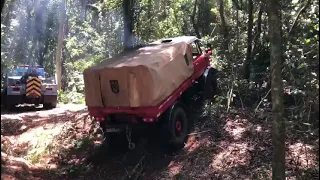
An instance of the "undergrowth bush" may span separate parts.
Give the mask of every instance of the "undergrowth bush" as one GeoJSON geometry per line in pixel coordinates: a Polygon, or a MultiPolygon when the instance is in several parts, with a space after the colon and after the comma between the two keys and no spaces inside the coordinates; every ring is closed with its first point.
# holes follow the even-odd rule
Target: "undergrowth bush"
{"type": "Polygon", "coordinates": [[[58,101],[61,103],[66,104],[70,103],[75,104],[84,104],[85,102],[84,94],[82,93],[71,91],[62,92],[64,91],[58,91],[58,101]]]}

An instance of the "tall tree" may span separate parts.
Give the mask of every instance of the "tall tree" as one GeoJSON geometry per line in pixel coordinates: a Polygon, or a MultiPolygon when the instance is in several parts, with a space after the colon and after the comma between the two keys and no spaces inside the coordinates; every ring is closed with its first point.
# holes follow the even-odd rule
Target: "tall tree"
{"type": "Polygon", "coordinates": [[[252,0],[248,0],[248,14],[247,37],[247,46],[246,59],[244,63],[244,79],[249,79],[250,77],[250,68],[252,49],[252,38],[253,20],[253,2],[252,0]]]}
{"type": "Polygon", "coordinates": [[[58,90],[60,90],[62,86],[61,85],[61,76],[62,78],[61,71],[61,59],[63,43],[64,31],[65,16],[66,12],[66,0],[62,0],[61,5],[61,14],[59,23],[59,28],[58,43],[56,53],[56,76],[58,88],[58,90]]]}
{"type": "Polygon", "coordinates": [[[135,0],[123,0],[122,5],[123,9],[124,27],[124,49],[126,49],[131,48],[134,44],[133,39],[133,26],[134,24],[133,19],[134,11],[133,7],[134,7],[135,0]]]}
{"type": "Polygon", "coordinates": [[[221,22],[221,32],[223,35],[223,50],[227,55],[228,53],[229,46],[228,41],[229,43],[228,38],[229,34],[227,24],[225,19],[224,6],[224,2],[223,0],[219,0],[219,11],[221,22]]]}
{"type": "Polygon", "coordinates": [[[6,0],[2,0],[1,3],[1,13],[3,8],[4,7],[5,1],[6,0]]]}
{"type": "Polygon", "coordinates": [[[196,22],[196,18],[195,18],[197,10],[197,6],[198,4],[197,0],[195,0],[193,8],[192,15],[190,17],[195,33],[198,38],[200,38],[200,35],[198,23],[196,22]]]}
{"type": "Polygon", "coordinates": [[[282,25],[280,17],[281,17],[280,4],[279,0],[266,0],[267,9],[269,30],[270,50],[270,56],[271,88],[272,105],[273,123],[273,131],[272,135],[273,149],[272,177],[273,180],[285,180],[285,124],[283,116],[284,112],[283,95],[282,70],[283,57],[282,54],[283,54],[281,30],[282,25]]]}
{"type": "Polygon", "coordinates": [[[260,7],[258,14],[258,17],[256,23],[256,29],[254,39],[253,38],[254,46],[252,52],[252,56],[254,56],[259,52],[261,44],[260,39],[261,34],[262,30],[262,19],[263,9],[261,4],[260,7]]]}

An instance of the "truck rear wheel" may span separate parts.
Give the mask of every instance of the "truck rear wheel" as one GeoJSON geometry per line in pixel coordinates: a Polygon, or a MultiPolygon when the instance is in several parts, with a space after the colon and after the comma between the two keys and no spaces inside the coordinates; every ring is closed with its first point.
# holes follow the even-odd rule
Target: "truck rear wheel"
{"type": "Polygon", "coordinates": [[[56,108],[56,104],[58,103],[55,102],[53,103],[44,103],[43,106],[44,109],[51,109],[56,108]]]}
{"type": "Polygon", "coordinates": [[[178,105],[171,110],[169,118],[169,121],[167,125],[167,131],[169,135],[168,137],[169,139],[169,144],[172,148],[176,149],[180,149],[184,147],[184,144],[188,136],[189,126],[189,124],[186,112],[185,111],[182,107],[178,105]]]}
{"type": "Polygon", "coordinates": [[[7,88],[4,88],[4,89],[1,94],[1,104],[5,110],[9,111],[13,111],[14,110],[16,106],[15,104],[10,104],[10,102],[9,104],[10,100],[7,95],[7,88]]]}
{"type": "Polygon", "coordinates": [[[16,105],[15,104],[11,104],[7,102],[7,100],[5,100],[6,102],[5,101],[4,108],[5,109],[8,111],[14,111],[16,107],[16,105]]]}
{"type": "Polygon", "coordinates": [[[6,89],[4,89],[1,93],[1,104],[4,108],[5,107],[6,101],[6,89]]]}

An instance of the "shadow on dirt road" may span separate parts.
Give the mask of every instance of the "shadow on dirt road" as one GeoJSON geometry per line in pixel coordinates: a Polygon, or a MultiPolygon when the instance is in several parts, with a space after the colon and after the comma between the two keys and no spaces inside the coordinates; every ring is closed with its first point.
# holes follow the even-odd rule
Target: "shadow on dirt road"
{"type": "Polygon", "coordinates": [[[171,159],[158,141],[161,137],[156,134],[151,137],[142,137],[137,146],[133,151],[128,151],[127,148],[119,149],[115,149],[112,154],[108,153],[102,140],[100,130],[97,126],[96,122],[86,116],[85,106],[64,105],[50,110],[45,110],[41,108],[29,107],[18,107],[13,111],[9,112],[1,111],[1,120],[2,152],[2,179],[93,179],[114,179],[134,177],[137,170],[136,165],[157,160],[156,166],[164,168],[168,165],[171,159]]]}
{"type": "MultiPolygon", "coordinates": [[[[52,140],[49,145],[46,145],[44,152],[36,156],[23,157],[29,161],[27,170],[11,170],[8,162],[4,169],[5,174],[20,179],[118,179],[135,179],[135,177],[139,177],[143,179],[154,179],[154,174],[160,170],[165,170],[176,155],[169,149],[163,145],[161,134],[153,133],[146,136],[142,136],[135,149],[130,151],[125,147],[121,149],[115,149],[111,152],[108,152],[106,147],[102,140],[101,133],[96,123],[91,119],[87,120],[85,106],[72,108],[74,107],[67,105],[50,110],[46,110],[29,107],[25,109],[18,109],[14,112],[6,113],[2,114],[1,121],[2,125],[1,132],[2,136],[10,138],[12,146],[9,147],[13,152],[9,153],[5,152],[13,156],[21,158],[16,152],[19,147],[20,139],[28,139],[23,142],[30,141],[34,141],[37,137],[31,134],[41,126],[40,130],[43,135],[45,130],[63,125],[62,129],[52,140]]],[[[199,114],[193,114],[192,119],[198,118],[199,114]]],[[[34,149],[39,148],[39,145],[32,146],[28,145],[34,149]]],[[[23,153],[28,155],[28,152],[23,153]]],[[[183,153],[182,151],[176,153],[183,153]]]]}
{"type": "MultiPolygon", "coordinates": [[[[92,119],[88,117],[84,106],[65,105],[51,110],[38,110],[1,115],[2,157],[2,179],[42,179],[46,180],[67,179],[125,180],[130,179],[156,180],[171,179],[258,179],[269,178],[271,171],[272,146],[271,142],[270,125],[267,121],[257,118],[247,110],[241,109],[235,109],[227,113],[219,113],[211,107],[191,113],[190,119],[194,121],[194,128],[184,148],[174,153],[163,144],[161,135],[154,132],[142,137],[134,150],[130,151],[125,148],[114,148],[112,152],[108,152],[101,136],[101,132],[97,123],[92,119]],[[29,143],[26,149],[24,143],[29,143]]],[[[314,179],[318,177],[318,155],[314,152],[316,145],[292,141],[288,141],[287,164],[289,175],[298,179],[314,179]]]]}
{"type": "Polygon", "coordinates": [[[46,110],[42,108],[44,107],[39,107],[33,106],[29,105],[31,106],[19,106],[14,108],[10,110],[8,110],[1,106],[1,115],[11,114],[15,114],[19,113],[30,112],[39,111],[46,110]]]}
{"type": "MultiPolygon", "coordinates": [[[[73,139],[72,145],[68,145],[66,138],[61,138],[67,142],[58,141],[62,147],[65,143],[66,148],[61,148],[54,159],[52,159],[50,163],[55,165],[54,169],[33,169],[31,174],[36,178],[45,179],[95,179],[99,180],[118,179],[147,179],[154,180],[162,177],[166,179],[171,176],[168,170],[170,166],[174,163],[174,159],[180,156],[182,157],[187,155],[191,150],[188,148],[178,151],[173,151],[167,147],[163,141],[162,135],[157,133],[154,131],[141,136],[139,142],[134,150],[129,150],[125,147],[114,149],[110,153],[106,147],[106,146],[98,135],[100,130],[87,130],[88,134],[84,135],[79,138],[73,139]]],[[[197,122],[196,127],[203,126],[207,118],[211,119],[215,117],[200,116],[204,112],[200,111],[196,113],[192,113],[192,117],[193,121],[197,122]]],[[[80,127],[76,127],[80,124],[79,123],[73,126],[74,132],[69,131],[70,135],[65,136],[74,136],[71,134],[87,134],[80,127]]],[[[218,132],[218,129],[223,129],[219,126],[217,126],[212,130],[218,132]]]]}

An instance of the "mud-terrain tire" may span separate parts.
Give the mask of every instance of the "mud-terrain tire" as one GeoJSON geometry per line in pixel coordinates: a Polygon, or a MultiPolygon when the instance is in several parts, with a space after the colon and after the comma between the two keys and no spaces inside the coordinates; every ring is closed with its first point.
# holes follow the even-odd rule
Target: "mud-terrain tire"
{"type": "Polygon", "coordinates": [[[52,108],[56,108],[57,104],[57,102],[52,102],[51,105],[52,108]]]}
{"type": "Polygon", "coordinates": [[[183,107],[179,105],[176,105],[171,111],[168,115],[169,115],[169,120],[167,124],[166,125],[166,131],[167,135],[168,145],[175,150],[178,150],[184,147],[184,144],[187,139],[189,131],[189,123],[187,115],[183,107]]]}
{"type": "Polygon", "coordinates": [[[51,102],[53,103],[45,103],[43,104],[43,108],[48,110],[49,109],[57,108],[56,107],[57,103],[55,102],[51,102]]]}
{"type": "Polygon", "coordinates": [[[6,103],[6,90],[5,88],[2,92],[1,90],[1,106],[4,107],[5,107],[6,103]]]}
{"type": "Polygon", "coordinates": [[[3,88],[5,89],[1,92],[1,104],[4,109],[8,111],[14,111],[16,106],[14,105],[16,104],[11,104],[7,103],[9,102],[7,94],[7,88],[3,88]]]}
{"type": "Polygon", "coordinates": [[[43,106],[43,108],[49,110],[47,109],[52,109],[51,104],[52,103],[44,103],[43,106]]]}

